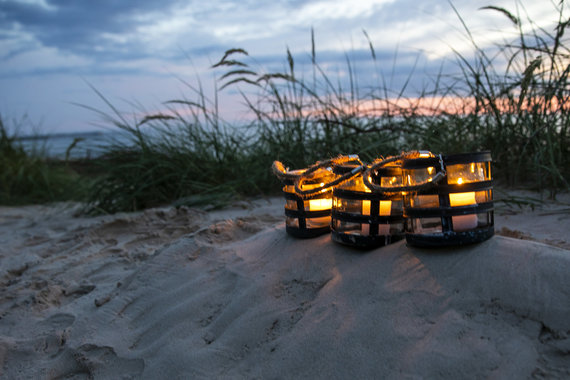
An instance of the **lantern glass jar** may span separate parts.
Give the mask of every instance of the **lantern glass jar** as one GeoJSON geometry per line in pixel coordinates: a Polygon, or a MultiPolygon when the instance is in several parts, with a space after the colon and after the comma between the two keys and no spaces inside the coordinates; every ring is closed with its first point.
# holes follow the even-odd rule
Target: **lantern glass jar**
{"type": "MultiPolygon", "coordinates": [[[[338,186],[333,192],[333,207],[331,225],[333,241],[362,248],[371,248],[389,244],[403,238],[403,230],[402,195],[398,192],[386,194],[373,192],[365,185],[362,174],[358,174],[350,180],[338,186]]],[[[396,167],[388,167],[377,170],[369,181],[384,187],[397,187],[402,185],[402,171],[396,167]]],[[[335,174],[342,175],[356,168],[354,165],[338,165],[333,168],[335,174]]]]}
{"type": "MultiPolygon", "coordinates": [[[[306,171],[304,169],[289,171],[283,180],[283,192],[285,199],[286,231],[293,236],[305,238],[314,237],[330,232],[331,213],[332,205],[332,189],[327,189],[312,195],[307,196],[303,198],[298,195],[295,190],[295,181],[306,171]]],[[[334,180],[335,176],[330,169],[319,169],[310,177],[305,180],[300,190],[309,190],[324,186],[325,184],[334,180]]]]}
{"type": "MultiPolygon", "coordinates": [[[[409,244],[419,246],[437,246],[470,244],[486,240],[494,234],[494,219],[491,168],[491,152],[477,152],[443,156],[442,160],[446,173],[444,179],[427,192],[409,193],[404,196],[404,213],[406,221],[406,239],[409,244]]],[[[438,158],[432,156],[406,160],[402,163],[405,185],[410,186],[415,186],[430,182],[437,172],[441,171],[441,164],[438,158]]]]}

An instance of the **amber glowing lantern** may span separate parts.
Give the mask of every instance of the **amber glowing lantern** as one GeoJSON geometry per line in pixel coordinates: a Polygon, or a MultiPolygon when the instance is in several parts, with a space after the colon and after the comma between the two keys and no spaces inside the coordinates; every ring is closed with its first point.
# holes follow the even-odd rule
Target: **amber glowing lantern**
{"type": "MultiPolygon", "coordinates": [[[[387,193],[372,192],[365,184],[363,178],[362,169],[358,174],[334,189],[333,194],[333,205],[331,227],[333,240],[340,243],[361,248],[372,248],[386,245],[401,239],[404,237],[403,226],[402,199],[401,192],[387,193]]],[[[383,187],[397,187],[402,185],[402,172],[400,167],[382,167],[371,172],[369,182],[377,183],[383,187]]],[[[354,165],[337,165],[332,170],[338,175],[358,171],[358,167],[354,165]]]]}
{"type": "MultiPolygon", "coordinates": [[[[332,203],[332,189],[325,189],[309,196],[302,197],[298,195],[295,189],[295,182],[305,171],[305,169],[288,171],[282,176],[283,188],[283,192],[285,199],[286,232],[296,237],[307,238],[319,236],[330,232],[330,227],[332,203]]],[[[325,183],[331,182],[335,177],[330,169],[323,168],[318,170],[305,180],[301,186],[302,190],[308,190],[323,187],[325,183]]]]}
{"type": "Polygon", "coordinates": [[[425,191],[411,192],[404,195],[404,214],[406,221],[406,240],[409,245],[429,247],[470,244],[480,242],[490,238],[494,233],[494,219],[491,170],[491,152],[466,153],[436,157],[430,154],[410,159],[405,159],[402,164],[405,187],[429,182],[438,172],[445,172],[443,179],[425,191]]]}

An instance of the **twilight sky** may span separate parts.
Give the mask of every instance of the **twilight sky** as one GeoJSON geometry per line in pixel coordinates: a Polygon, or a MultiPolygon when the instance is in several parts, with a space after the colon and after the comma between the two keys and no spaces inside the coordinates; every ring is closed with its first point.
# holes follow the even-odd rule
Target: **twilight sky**
{"type": "MultiPolygon", "coordinates": [[[[122,111],[140,117],[141,111],[153,112],[161,109],[161,103],[170,99],[195,98],[183,82],[196,84],[199,77],[206,93],[212,95],[215,76],[223,72],[209,69],[230,48],[244,48],[262,71],[282,70],[286,63],[286,48],[290,49],[299,65],[310,66],[311,28],[314,28],[317,62],[336,76],[346,70],[346,54],[355,68],[361,84],[366,85],[366,79],[384,75],[397,90],[418,59],[418,64],[411,88],[420,89],[427,81],[426,74],[437,72],[445,61],[444,70],[454,70],[451,47],[467,55],[470,48],[460,23],[449,2],[444,0],[199,0],[0,0],[0,114],[9,124],[25,115],[43,133],[95,130],[101,119],[97,114],[74,104],[78,103],[108,112],[108,108],[90,87],[90,83],[122,111]],[[375,47],[377,62],[373,65],[364,29],[375,47]],[[396,66],[392,65],[397,51],[396,66]]],[[[552,0],[452,0],[481,47],[509,37],[517,31],[502,14],[478,8],[488,5],[500,6],[529,17],[550,32],[557,17],[552,0]]],[[[222,114],[226,120],[240,119],[245,111],[230,88],[221,92],[222,114]]]]}

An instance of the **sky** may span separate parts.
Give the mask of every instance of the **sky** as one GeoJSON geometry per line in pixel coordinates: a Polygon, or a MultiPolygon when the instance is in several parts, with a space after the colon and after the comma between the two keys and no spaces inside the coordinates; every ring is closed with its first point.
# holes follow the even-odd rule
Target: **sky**
{"type": "MultiPolygon", "coordinates": [[[[454,49],[467,56],[472,49],[453,6],[464,20],[480,47],[490,46],[514,34],[516,30],[508,19],[498,12],[479,9],[488,5],[503,7],[514,13],[529,15],[537,25],[551,31],[557,14],[552,0],[289,0],[95,0],[0,0],[0,114],[5,123],[20,129],[18,133],[61,133],[90,131],[108,127],[99,114],[89,108],[111,113],[98,92],[124,114],[140,119],[144,114],[164,110],[164,101],[195,97],[188,85],[195,86],[200,82],[206,96],[213,97],[216,81],[224,72],[210,68],[230,48],[242,48],[248,52],[250,61],[258,71],[283,70],[286,64],[286,50],[290,50],[301,68],[310,66],[311,29],[314,34],[317,61],[322,68],[340,76],[346,71],[347,55],[361,83],[376,80],[382,74],[395,89],[404,82],[417,63],[410,89],[422,89],[431,74],[442,68],[453,72],[454,49]],[[372,65],[369,42],[375,47],[376,63],[372,65]]],[[[218,93],[223,118],[231,122],[248,116],[235,90],[227,88],[218,93]]]]}

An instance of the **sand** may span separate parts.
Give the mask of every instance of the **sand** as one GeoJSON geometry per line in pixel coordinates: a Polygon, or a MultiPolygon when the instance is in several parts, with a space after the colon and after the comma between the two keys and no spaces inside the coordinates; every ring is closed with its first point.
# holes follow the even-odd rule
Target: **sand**
{"type": "Polygon", "coordinates": [[[402,242],[370,251],[360,251],[331,242],[329,235],[302,241],[286,235],[284,228],[282,199],[276,198],[237,203],[229,209],[209,212],[185,208],[159,208],[137,213],[89,218],[75,216],[81,205],[61,204],[0,209],[0,375],[1,379],[212,378],[406,378],[566,378],[570,376],[570,198],[566,196],[560,202],[508,207],[497,202],[495,238],[469,247],[430,250],[411,248],[402,242]]]}

